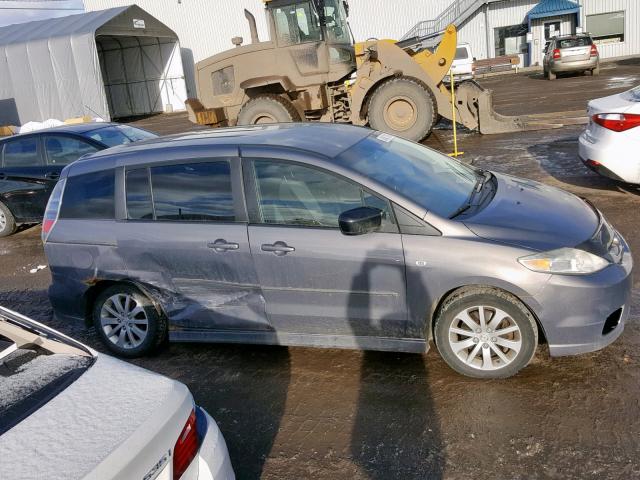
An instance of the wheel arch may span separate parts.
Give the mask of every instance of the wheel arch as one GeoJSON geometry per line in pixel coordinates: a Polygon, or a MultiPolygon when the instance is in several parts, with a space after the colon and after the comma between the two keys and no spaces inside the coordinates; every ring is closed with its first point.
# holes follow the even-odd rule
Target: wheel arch
{"type": "Polygon", "coordinates": [[[434,330],[437,317],[443,306],[448,299],[467,290],[482,288],[497,290],[513,297],[521,303],[527,309],[534,319],[537,327],[539,342],[546,342],[546,334],[543,326],[534,308],[526,301],[527,295],[514,293],[514,290],[520,290],[516,287],[512,289],[485,283],[472,283],[453,287],[451,288],[442,295],[432,304],[431,309],[427,317],[426,340],[433,340],[434,336],[434,330]]]}
{"type": "Polygon", "coordinates": [[[130,279],[124,279],[114,280],[106,279],[95,282],[84,294],[84,322],[87,327],[93,326],[93,310],[96,299],[106,289],[116,285],[129,285],[136,288],[149,298],[158,314],[168,319],[168,317],[162,305],[158,300],[156,296],[152,293],[151,289],[140,283],[130,279]]]}

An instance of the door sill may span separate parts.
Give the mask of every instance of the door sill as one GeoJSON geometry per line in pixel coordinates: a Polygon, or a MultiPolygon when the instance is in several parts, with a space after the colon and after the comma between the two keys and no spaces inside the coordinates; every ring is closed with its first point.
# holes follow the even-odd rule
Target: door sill
{"type": "Polygon", "coordinates": [[[183,329],[169,331],[169,340],[175,342],[199,342],[222,343],[257,344],[289,346],[367,350],[416,353],[425,353],[428,349],[428,344],[424,339],[412,338],[370,337],[365,336],[309,334],[287,333],[268,331],[264,332],[254,331],[242,332],[236,331],[183,329]]]}

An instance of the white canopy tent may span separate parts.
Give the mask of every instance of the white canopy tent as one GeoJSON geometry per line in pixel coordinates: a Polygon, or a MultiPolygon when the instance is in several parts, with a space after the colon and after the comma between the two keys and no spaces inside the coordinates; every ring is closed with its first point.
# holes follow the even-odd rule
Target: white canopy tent
{"type": "Polygon", "coordinates": [[[134,5],[47,20],[0,27],[0,125],[7,124],[21,125],[29,121],[43,121],[50,118],[64,119],[88,115],[106,120],[173,110],[182,110],[187,96],[179,42],[175,33],[139,7],[134,5]]]}

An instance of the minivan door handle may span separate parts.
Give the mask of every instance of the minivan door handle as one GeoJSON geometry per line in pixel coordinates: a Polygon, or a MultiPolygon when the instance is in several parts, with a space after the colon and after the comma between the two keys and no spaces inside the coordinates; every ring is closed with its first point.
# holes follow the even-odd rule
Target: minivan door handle
{"type": "Polygon", "coordinates": [[[261,244],[261,250],[267,252],[272,252],[276,255],[281,256],[291,252],[295,251],[295,248],[287,245],[286,242],[278,241],[273,244],[261,244]]]}
{"type": "Polygon", "coordinates": [[[213,242],[208,242],[207,245],[208,248],[212,248],[215,251],[220,253],[231,250],[239,250],[239,243],[230,243],[223,239],[218,239],[213,242]]]}
{"type": "Polygon", "coordinates": [[[60,175],[60,173],[56,172],[47,172],[44,176],[46,179],[55,180],[59,179],[60,175]]]}

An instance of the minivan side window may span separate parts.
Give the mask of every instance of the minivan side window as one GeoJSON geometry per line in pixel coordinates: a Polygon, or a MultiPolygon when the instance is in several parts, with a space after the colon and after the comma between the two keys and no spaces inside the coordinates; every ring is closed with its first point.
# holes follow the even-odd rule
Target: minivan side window
{"type": "Polygon", "coordinates": [[[59,135],[54,136],[45,136],[44,144],[47,160],[47,164],[52,165],[65,165],[74,161],[86,154],[98,151],[98,148],[85,141],[71,137],[59,135]]]}
{"type": "Polygon", "coordinates": [[[28,138],[12,140],[5,143],[3,151],[3,167],[14,167],[37,166],[42,165],[38,153],[38,138],[34,136],[28,138]]]}
{"type": "Polygon", "coordinates": [[[139,168],[126,171],[126,194],[127,218],[134,220],[150,220],[154,218],[148,168],[139,168]]]}
{"type": "Polygon", "coordinates": [[[234,222],[235,218],[230,165],[228,161],[216,161],[185,164],[176,164],[160,166],[150,168],[153,204],[156,220],[173,221],[219,221],[234,222]]]}
{"type": "Polygon", "coordinates": [[[115,179],[114,169],[67,177],[59,217],[70,219],[115,219],[114,193],[115,179]]]}
{"type": "Polygon", "coordinates": [[[254,160],[254,167],[261,223],[271,224],[339,228],[339,215],[348,210],[362,206],[369,206],[379,208],[385,213],[381,230],[398,232],[388,201],[370,193],[358,185],[333,174],[318,169],[292,163],[266,160],[254,160]]]}

